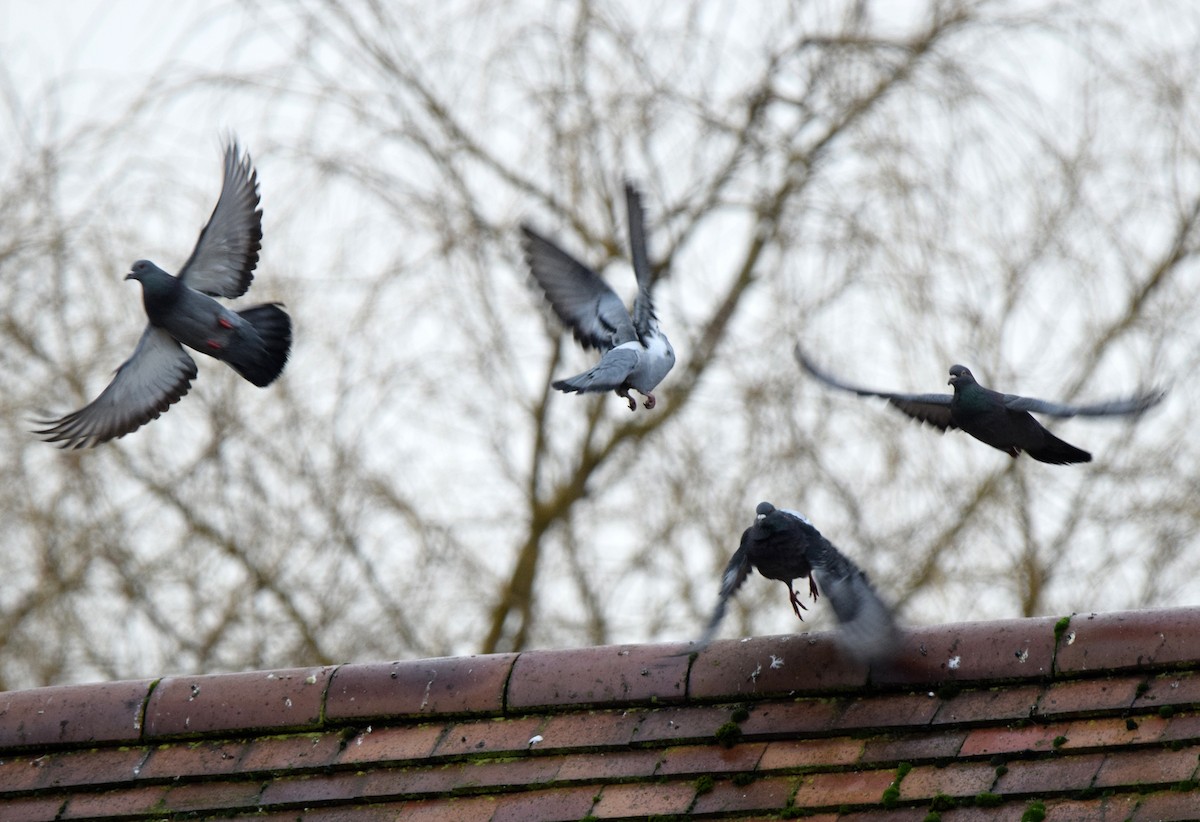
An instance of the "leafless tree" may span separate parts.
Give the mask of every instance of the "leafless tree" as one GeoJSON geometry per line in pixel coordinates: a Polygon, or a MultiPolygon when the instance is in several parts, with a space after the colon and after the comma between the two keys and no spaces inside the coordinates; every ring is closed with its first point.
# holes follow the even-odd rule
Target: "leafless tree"
{"type": "MultiPolygon", "coordinates": [[[[239,32],[256,32],[205,74],[185,54],[162,70],[120,118],[72,133],[11,123],[0,194],[5,555],[10,569],[0,582],[0,687],[50,682],[695,636],[715,600],[718,575],[760,499],[800,510],[867,570],[908,621],[929,622],[1173,604],[1196,598],[1199,445],[1186,435],[1200,342],[1200,131],[1194,83],[1200,58],[1191,5],[1047,4],[1035,9],[973,0],[931,0],[900,13],[884,2],[741,5],[713,0],[650,11],[622,2],[414,4],[313,1],[241,7],[239,32]],[[204,362],[194,391],[159,422],[89,453],[59,453],[29,435],[28,416],[86,401],[133,346],[143,318],[136,296],[116,275],[143,255],[178,268],[214,193],[216,131],[230,112],[259,163],[267,225],[257,296],[284,299],[296,320],[297,344],[285,378],[262,393],[204,362]],[[621,185],[627,174],[644,188],[661,320],[680,357],[653,411],[631,414],[618,398],[561,396],[548,383],[589,363],[528,282],[514,228],[527,218],[630,294],[621,185]],[[885,389],[938,391],[955,361],[995,388],[1070,401],[1171,383],[1169,401],[1138,422],[1057,422],[1054,431],[1096,453],[1095,463],[1063,468],[1010,458],[955,433],[941,438],[877,404],[831,393],[802,375],[789,354],[798,338],[831,369],[885,389]],[[129,146],[129,128],[181,116],[211,125],[184,176],[166,146],[129,146]]],[[[728,633],[797,630],[779,587],[761,580],[741,592],[728,633]]],[[[829,624],[818,606],[806,628],[829,624]]]]}

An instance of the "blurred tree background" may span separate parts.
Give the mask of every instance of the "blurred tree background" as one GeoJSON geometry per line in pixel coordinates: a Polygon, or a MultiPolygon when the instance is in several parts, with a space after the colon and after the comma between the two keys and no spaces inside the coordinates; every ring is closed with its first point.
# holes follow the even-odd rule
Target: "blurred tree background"
{"type": "MultiPolygon", "coordinates": [[[[0,552],[0,687],[575,645],[694,638],[714,604],[719,574],[761,499],[799,510],[867,570],[909,624],[1197,603],[1200,444],[1189,433],[1200,347],[1200,9],[1188,2],[994,2],[987,0],[647,4],[609,0],[510,2],[248,2],[183,7],[191,16],[162,54],[118,75],[29,77],[17,26],[0,37],[0,552]],[[131,352],[144,322],[138,289],[119,278],[141,256],[177,272],[219,193],[219,137],[234,130],[258,162],[265,214],[263,254],[248,302],[283,299],[296,321],[296,345],[285,377],[261,393],[209,360],[189,395],[158,422],[90,452],[60,452],[30,435],[31,418],[82,406],[131,352]],[[527,278],[515,226],[526,218],[632,296],[621,185],[627,175],[643,188],[660,318],[680,357],[652,412],[630,413],[619,398],[562,396],[547,385],[593,361],[562,331],[527,278]],[[1091,464],[1061,468],[1007,457],[957,432],[941,437],[877,403],[830,392],[800,372],[790,354],[797,340],[830,371],[874,388],[945,392],[948,365],[959,361],[997,390],[1082,402],[1169,384],[1168,401],[1138,421],[1051,421],[1054,433],[1096,454],[1091,464]]],[[[779,584],[754,576],[735,604],[722,636],[818,629],[832,624],[821,604],[798,626],[779,584]]]]}

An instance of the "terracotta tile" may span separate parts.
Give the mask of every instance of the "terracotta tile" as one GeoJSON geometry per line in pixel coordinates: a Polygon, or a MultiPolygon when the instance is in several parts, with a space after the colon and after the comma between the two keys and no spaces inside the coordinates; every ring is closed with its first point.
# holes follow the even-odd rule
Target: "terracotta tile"
{"type": "Polygon", "coordinates": [[[632,741],[640,723],[645,715],[646,711],[585,711],[551,716],[539,732],[544,738],[537,745],[538,749],[544,750],[600,748],[626,745],[632,741]]]}
{"type": "Polygon", "coordinates": [[[1077,615],[1072,618],[1056,659],[1056,669],[1060,672],[1137,669],[1200,659],[1200,611],[1193,607],[1100,614],[1077,615]]]}
{"type": "Polygon", "coordinates": [[[302,769],[322,767],[336,761],[346,744],[353,744],[353,739],[348,742],[341,733],[323,733],[259,738],[248,742],[247,749],[238,764],[237,771],[243,773],[302,769]]]}
{"type": "Polygon", "coordinates": [[[910,808],[896,808],[884,810],[879,809],[841,814],[836,817],[837,822],[924,822],[929,812],[926,808],[910,808]]]}
{"type": "Polygon", "coordinates": [[[152,693],[146,712],[146,738],[152,738],[232,730],[236,731],[316,727],[320,720],[324,694],[332,667],[316,667],[263,672],[171,677],[162,680],[152,693]]]}
{"type": "Polygon", "coordinates": [[[688,708],[669,707],[647,712],[643,715],[634,732],[633,741],[637,743],[668,743],[686,741],[705,741],[714,740],[717,729],[731,720],[733,709],[729,706],[697,706],[688,708]]]}
{"type": "Polygon", "coordinates": [[[260,803],[264,806],[287,804],[301,805],[310,803],[357,800],[364,796],[366,772],[351,772],[322,775],[311,775],[299,777],[280,777],[267,781],[260,797],[260,803]]]}
{"type": "Polygon", "coordinates": [[[682,649],[679,644],[607,646],[557,651],[532,651],[520,653],[513,666],[507,693],[507,710],[549,706],[602,704],[608,706],[655,701],[662,703],[682,702],[685,697],[688,657],[675,655],[682,649]]]}
{"type": "Polygon", "coordinates": [[[940,793],[955,797],[974,796],[990,789],[996,779],[996,768],[987,763],[951,763],[942,767],[930,765],[920,765],[913,767],[900,783],[900,796],[902,800],[929,799],[940,793]]]}
{"type": "Polygon", "coordinates": [[[865,764],[877,764],[902,761],[915,762],[932,759],[941,759],[957,756],[967,735],[967,731],[946,731],[938,733],[923,733],[896,735],[889,737],[877,737],[867,740],[860,760],[865,764]]]}
{"type": "Polygon", "coordinates": [[[1149,677],[1145,680],[1146,686],[1143,692],[1135,697],[1133,708],[1156,708],[1163,705],[1175,705],[1200,703],[1200,676],[1193,672],[1183,673],[1173,672],[1168,674],[1149,677]]]}
{"type": "Polygon", "coordinates": [[[497,719],[462,722],[451,726],[441,738],[433,752],[434,756],[454,756],[498,752],[523,752],[530,749],[532,739],[540,734],[540,730],[545,721],[543,717],[534,716],[514,719],[497,719]]]}
{"type": "Polygon", "coordinates": [[[1198,795],[1194,791],[1189,793],[1177,792],[1161,792],[1142,796],[1131,816],[1125,817],[1135,822],[1171,822],[1175,820],[1195,820],[1198,815],[1198,795]]]}
{"type": "Polygon", "coordinates": [[[1135,794],[1100,797],[1086,800],[1068,799],[1044,799],[1043,803],[1046,811],[1046,819],[1052,822],[1129,822],[1141,797],[1135,794]]]}
{"type": "Polygon", "coordinates": [[[830,634],[801,634],[718,641],[697,656],[689,676],[688,695],[691,699],[734,699],[745,696],[793,696],[806,693],[835,691],[862,688],[867,682],[868,669],[843,654],[830,634]]]}
{"type": "Polygon", "coordinates": [[[933,725],[956,723],[977,723],[1026,719],[1035,714],[1038,701],[1043,691],[1043,686],[1038,684],[1001,686],[979,690],[965,690],[943,701],[932,721],[933,725]]]}
{"type": "MultiPolygon", "coordinates": [[[[1158,739],[1164,741],[1200,740],[1200,715],[1194,714],[1175,715],[1166,720],[1166,726],[1158,739]]],[[[1135,717],[1136,721],[1142,722],[1144,717],[1135,717]]]]}
{"type": "MultiPolygon", "coordinates": [[[[307,808],[260,813],[240,818],[248,822],[344,822],[349,819],[355,822],[394,822],[401,819],[407,822],[418,819],[417,815],[407,814],[408,803],[402,802],[349,805],[341,805],[325,808],[307,808]]],[[[471,822],[486,822],[492,810],[490,805],[486,816],[460,817],[471,822]]],[[[427,822],[432,818],[426,815],[418,818],[427,822]]],[[[446,800],[442,800],[442,809],[444,815],[446,800]]],[[[446,819],[445,815],[433,818],[446,819]]]]}
{"type": "Polygon", "coordinates": [[[43,784],[46,779],[45,769],[51,765],[55,758],[53,754],[38,755],[32,754],[28,756],[13,757],[0,760],[0,795],[31,790],[43,784]]]}
{"type": "Polygon", "coordinates": [[[202,741],[191,743],[171,743],[152,747],[136,775],[140,779],[154,779],[178,777],[229,774],[237,771],[240,758],[245,752],[246,744],[217,741],[202,741]]]}
{"type": "Polygon", "coordinates": [[[463,772],[470,764],[458,762],[403,768],[366,768],[358,773],[363,777],[358,787],[361,796],[373,798],[449,794],[461,781],[463,772]]]}
{"type": "Polygon", "coordinates": [[[259,804],[259,797],[263,790],[262,782],[254,780],[239,782],[207,782],[182,785],[171,787],[164,799],[164,806],[174,812],[247,810],[256,808],[259,804]]]}
{"type": "Polygon", "coordinates": [[[1073,756],[1056,756],[1032,761],[1014,760],[1007,763],[1007,772],[1000,777],[993,792],[1003,794],[1041,794],[1084,789],[1092,786],[1094,779],[1104,760],[1104,754],[1085,754],[1073,756]]]}
{"type": "MultiPolygon", "coordinates": [[[[395,807],[399,809],[384,817],[380,821],[402,820],[408,822],[488,822],[497,814],[497,800],[492,797],[463,797],[412,801],[395,807]]],[[[310,811],[306,811],[303,822],[343,822],[349,818],[356,822],[360,822],[359,812],[357,808],[352,816],[344,812],[335,816],[313,818],[310,811]]],[[[365,808],[377,807],[372,805],[365,808]]]]}
{"type": "Polygon", "coordinates": [[[476,788],[510,786],[521,790],[526,786],[539,786],[555,781],[564,758],[560,756],[533,756],[518,759],[488,760],[476,762],[466,762],[457,764],[458,776],[454,789],[469,791],[476,788]]]}
{"type": "Polygon", "coordinates": [[[1054,657],[1054,617],[932,626],[913,630],[903,637],[896,666],[873,674],[873,682],[880,684],[934,684],[948,681],[967,682],[971,681],[1036,679],[1049,678],[1054,657]]]}
{"type": "Polygon", "coordinates": [[[591,814],[601,819],[676,814],[686,813],[697,793],[693,781],[673,782],[609,784],[599,788],[599,799],[591,810],[591,814]]]}
{"type": "Polygon", "coordinates": [[[57,819],[65,801],[62,797],[23,797],[25,798],[7,799],[0,798],[0,819],[7,820],[20,820],[24,822],[50,822],[57,819]]]}
{"type": "MultiPolygon", "coordinates": [[[[1160,784],[1172,784],[1193,778],[1198,766],[1197,750],[1194,746],[1177,751],[1162,750],[1114,751],[1108,754],[1096,778],[1095,786],[1100,788],[1160,784]]],[[[1197,807],[1200,811],[1200,795],[1197,807]]]]}
{"type": "Polygon", "coordinates": [[[786,807],[796,787],[796,779],[789,777],[766,777],[754,781],[747,785],[739,786],[726,779],[716,780],[712,790],[697,796],[689,815],[699,815],[763,810],[777,813],[786,807]]]}
{"type": "Polygon", "coordinates": [[[1077,720],[1062,726],[1056,726],[1065,739],[1061,746],[1061,750],[1072,750],[1144,744],[1156,741],[1161,737],[1166,727],[1166,720],[1156,716],[1135,717],[1132,729],[1129,724],[1129,718],[1114,717],[1101,719],[1077,720]]]}
{"type": "Polygon", "coordinates": [[[989,727],[973,729],[968,734],[960,750],[959,756],[975,756],[1030,752],[1041,752],[1048,753],[1054,749],[1053,740],[1064,733],[1066,724],[1040,725],[1029,724],[1022,727],[989,727]]]}
{"type": "Polygon", "coordinates": [[[76,794],[69,797],[60,817],[65,820],[89,820],[109,816],[130,816],[162,814],[164,806],[163,801],[170,788],[162,786],[148,786],[144,787],[115,789],[98,793],[76,794]]]}
{"type": "Polygon", "coordinates": [[[1138,686],[1144,681],[1139,677],[1114,677],[1099,679],[1055,682],[1047,688],[1037,708],[1037,712],[1042,715],[1051,715],[1119,710],[1129,708],[1135,700],[1138,686]]]}
{"type": "Polygon", "coordinates": [[[887,728],[916,726],[922,728],[927,727],[940,707],[940,702],[924,693],[866,697],[849,701],[835,726],[839,729],[887,728]]]}
{"type": "Polygon", "coordinates": [[[858,761],[864,749],[864,741],[843,737],[810,739],[780,740],[768,742],[758,765],[758,771],[786,770],[824,766],[848,765],[858,761]]]}
{"type": "Polygon", "coordinates": [[[802,808],[838,807],[842,805],[871,804],[879,803],[884,790],[891,785],[895,777],[894,770],[870,770],[866,771],[835,773],[817,773],[803,777],[794,797],[794,806],[802,808]]]}
{"type": "Polygon", "coordinates": [[[500,713],[503,709],[504,691],[516,654],[500,654],[363,664],[347,664],[338,667],[331,677],[326,704],[326,716],[330,721],[437,713],[441,714],[500,713]]]}
{"type": "Polygon", "coordinates": [[[716,774],[754,771],[766,747],[766,743],[742,743],[729,748],[719,745],[695,745],[670,748],[662,753],[662,761],[656,773],[662,775],[693,774],[716,774]]]}
{"type": "Polygon", "coordinates": [[[583,781],[624,780],[648,777],[656,773],[662,754],[660,750],[644,749],[638,750],[587,753],[577,753],[566,757],[558,773],[558,781],[583,781]]]}
{"type": "Polygon", "coordinates": [[[334,755],[334,760],[340,764],[420,760],[430,756],[446,731],[445,726],[432,724],[410,726],[378,727],[370,726],[346,740],[344,749],[334,755]]]}
{"type": "MultiPolygon", "coordinates": [[[[495,810],[490,822],[530,822],[535,819],[544,822],[576,822],[586,816],[593,807],[596,791],[594,787],[568,787],[506,794],[496,798],[495,810]]],[[[453,813],[440,819],[458,821],[460,817],[453,813]]],[[[409,822],[407,815],[403,822],[409,822]]]]}
{"type": "Polygon", "coordinates": [[[836,733],[841,726],[842,716],[846,702],[842,699],[800,699],[793,701],[749,705],[749,718],[738,724],[744,735],[756,738],[792,738],[801,734],[821,734],[836,733]]]}
{"type": "Polygon", "coordinates": [[[0,749],[109,742],[137,743],[141,738],[144,703],[154,680],[143,680],[81,685],[56,686],[13,692],[0,692],[0,749]]]}
{"type": "MultiPolygon", "coordinates": [[[[117,785],[133,781],[140,773],[140,767],[149,754],[146,748],[107,748],[65,752],[41,757],[25,766],[28,772],[25,776],[33,775],[37,777],[36,784],[28,786],[42,788],[73,786],[96,786],[106,784],[117,785]]],[[[9,789],[14,789],[4,778],[4,771],[0,768],[0,783],[9,789]]]]}

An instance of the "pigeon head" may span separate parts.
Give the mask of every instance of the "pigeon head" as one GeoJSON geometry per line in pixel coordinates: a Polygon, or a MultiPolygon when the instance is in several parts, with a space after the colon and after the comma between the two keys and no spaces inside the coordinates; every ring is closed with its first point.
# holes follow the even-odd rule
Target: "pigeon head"
{"type": "Polygon", "coordinates": [[[148,260],[139,260],[133,264],[131,271],[125,276],[125,280],[136,280],[142,283],[144,287],[157,283],[161,283],[176,279],[148,260]]]}
{"type": "Polygon", "coordinates": [[[761,519],[776,510],[772,504],[764,501],[759,503],[756,508],[756,518],[761,519]]]}
{"type": "Polygon", "coordinates": [[[161,325],[164,316],[179,297],[184,287],[182,281],[166,272],[147,260],[138,260],[124,279],[140,281],[143,288],[143,302],[149,319],[153,325],[161,325]]]}
{"type": "Polygon", "coordinates": [[[956,364],[949,369],[950,378],[947,383],[957,389],[960,385],[970,385],[977,384],[970,370],[964,366],[956,364]]]}

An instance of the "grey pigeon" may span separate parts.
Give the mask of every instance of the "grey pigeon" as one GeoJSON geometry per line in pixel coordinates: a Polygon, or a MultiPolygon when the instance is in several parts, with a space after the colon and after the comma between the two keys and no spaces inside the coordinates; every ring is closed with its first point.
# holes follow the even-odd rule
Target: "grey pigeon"
{"type": "Polygon", "coordinates": [[[993,391],[978,384],[969,369],[961,365],[951,365],[949,384],[955,389],[953,394],[908,394],[877,391],[850,385],[831,376],[817,367],[797,345],[794,353],[801,366],[814,377],[830,386],[864,396],[881,397],[912,418],[944,430],[958,428],[975,438],[1016,458],[1023,451],[1035,460],[1053,464],[1071,464],[1091,461],[1093,455],[1054,436],[1031,416],[1030,412],[1065,418],[1076,416],[1138,415],[1160,402],[1165,395],[1165,391],[1153,391],[1127,398],[1085,405],[1068,405],[993,391]]]}
{"type": "Polygon", "coordinates": [[[659,329],[651,297],[653,277],[646,250],[644,213],[640,196],[632,184],[626,182],[625,189],[630,235],[631,260],[639,287],[631,316],[614,291],[596,273],[526,224],[522,224],[523,245],[531,272],[544,291],[553,310],[583,346],[603,351],[600,361],[587,372],[552,383],[555,389],[565,392],[602,392],[613,390],[628,402],[631,411],[636,410],[636,402],[628,393],[634,389],[645,396],[644,406],[651,410],[657,402],[652,392],[675,364],[675,353],[668,339],[659,329]]]}
{"type": "Polygon", "coordinates": [[[145,259],[137,261],[125,278],[142,283],[144,307],[149,321],[132,356],[119,367],[112,381],[92,403],[59,419],[48,421],[36,432],[49,442],[60,442],[64,448],[90,447],[129,433],[156,418],[187,393],[198,369],[183,345],[227,363],[243,377],[261,388],[270,384],[283,370],[291,350],[291,320],[277,303],[260,304],[235,313],[213,297],[237,298],[246,292],[252,281],[262,237],[257,177],[248,154],[242,156],[236,141],[231,140],[225,149],[223,186],[220,197],[190,256],[176,278],[145,259]]]}
{"type": "Polygon", "coordinates": [[[798,617],[803,605],[793,587],[793,579],[808,577],[810,593],[815,602],[822,590],[833,609],[839,625],[838,638],[845,649],[858,659],[868,662],[884,660],[895,651],[898,631],[890,609],[873,589],[865,573],[831,543],[802,515],[794,511],[776,508],[768,501],[757,505],[755,523],[743,532],[740,544],[724,571],[717,605],[696,650],[703,650],[712,640],[725,614],[728,603],[754,568],[764,577],[785,582],[792,607],[798,617]]]}

